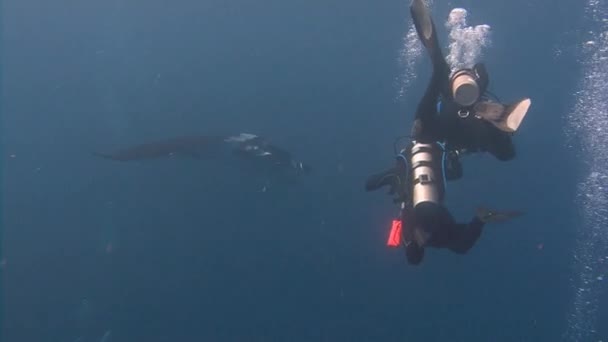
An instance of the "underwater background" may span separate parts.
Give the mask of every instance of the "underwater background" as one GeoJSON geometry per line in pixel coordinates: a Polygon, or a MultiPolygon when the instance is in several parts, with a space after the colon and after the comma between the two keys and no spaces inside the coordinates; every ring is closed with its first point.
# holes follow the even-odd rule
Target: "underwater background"
{"type": "Polygon", "coordinates": [[[512,162],[501,162],[486,154],[465,157],[463,179],[448,185],[446,203],[459,221],[469,220],[478,205],[525,211],[526,215],[509,223],[487,227],[477,245],[465,256],[429,249],[421,266],[408,266],[403,250],[386,247],[389,227],[398,210],[383,192],[364,193],[365,178],[392,165],[394,138],[408,134],[414,109],[430,78],[431,65],[413,33],[408,1],[145,0],[4,0],[2,4],[2,262],[1,341],[595,341],[608,340],[607,280],[608,274],[608,105],[608,4],[604,1],[439,1],[429,4],[446,55],[458,48],[480,49],[477,59],[485,62],[490,74],[490,90],[507,103],[528,95],[533,106],[514,139],[518,155],[512,162]],[[264,136],[312,166],[314,173],[295,182],[281,182],[231,166],[186,157],[121,164],[92,157],[91,153],[179,135],[238,134],[243,131],[264,136]],[[455,27],[447,18],[453,8],[465,9],[466,24],[455,27]]]}

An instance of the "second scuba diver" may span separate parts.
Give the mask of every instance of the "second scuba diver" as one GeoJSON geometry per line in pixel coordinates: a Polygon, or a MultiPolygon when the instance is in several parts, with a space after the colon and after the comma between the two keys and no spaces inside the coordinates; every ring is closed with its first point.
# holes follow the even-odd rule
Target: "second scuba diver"
{"type": "Polygon", "coordinates": [[[413,20],[418,36],[428,53],[432,63],[434,76],[425,96],[429,97],[424,100],[425,107],[420,109],[426,113],[431,112],[436,114],[416,118],[413,130],[420,130],[421,120],[426,120],[424,134],[431,135],[444,141],[449,151],[488,152],[500,160],[505,161],[513,159],[516,153],[511,137],[517,131],[531,104],[530,98],[524,98],[511,104],[504,104],[491,100],[488,96],[489,77],[484,63],[477,63],[471,68],[451,71],[443,55],[436,33],[434,23],[424,3],[420,0],[413,0],[410,9],[413,20]]]}

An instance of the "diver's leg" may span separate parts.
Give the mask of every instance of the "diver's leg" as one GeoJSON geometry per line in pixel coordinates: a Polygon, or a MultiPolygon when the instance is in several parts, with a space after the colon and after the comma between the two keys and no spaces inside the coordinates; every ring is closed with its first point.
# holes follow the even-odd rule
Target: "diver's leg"
{"type": "Polygon", "coordinates": [[[514,159],[516,154],[515,147],[512,140],[511,134],[501,131],[492,126],[489,124],[485,126],[490,130],[486,144],[487,145],[483,148],[488,152],[493,155],[499,160],[504,161],[508,161],[514,159]]]}
{"type": "Polygon", "coordinates": [[[422,0],[413,0],[410,6],[410,12],[419,38],[428,53],[432,63],[434,72],[441,75],[445,75],[444,82],[441,86],[441,91],[444,95],[448,95],[449,91],[448,86],[448,79],[450,71],[449,67],[442,52],[436,32],[436,29],[428,8],[426,6],[422,0]]]}
{"type": "Polygon", "coordinates": [[[405,245],[406,259],[407,257],[408,264],[413,265],[419,265],[422,261],[424,257],[424,248],[419,246],[416,242],[409,242],[411,243],[405,245]]]}
{"type": "Polygon", "coordinates": [[[415,119],[412,128],[411,136],[414,140],[425,143],[429,143],[437,140],[439,127],[438,124],[436,107],[438,98],[440,94],[447,94],[449,79],[449,68],[441,51],[434,24],[427,7],[422,0],[413,0],[410,6],[411,15],[419,38],[429,54],[433,65],[433,72],[432,77],[423,97],[419,103],[415,115],[415,119]]]}
{"type": "Polygon", "coordinates": [[[443,81],[446,76],[441,73],[434,70],[430,81],[425,92],[416,109],[414,122],[411,131],[411,137],[412,139],[422,143],[431,143],[436,141],[439,137],[439,123],[437,109],[437,101],[440,94],[443,81]]]}
{"type": "Polygon", "coordinates": [[[511,220],[524,214],[522,211],[503,211],[493,210],[483,207],[478,207],[475,217],[467,224],[455,224],[450,227],[447,242],[447,247],[454,252],[460,254],[465,254],[473,247],[481,235],[483,228],[486,223],[491,223],[506,222],[511,220]]]}
{"type": "Polygon", "coordinates": [[[440,95],[446,96],[449,86],[449,68],[439,50],[437,61],[433,61],[433,70],[431,79],[423,96],[419,103],[415,113],[415,119],[412,128],[411,136],[414,140],[425,143],[430,143],[439,140],[442,136],[439,131],[439,122],[437,108],[437,103],[440,95]]]}
{"type": "Polygon", "coordinates": [[[467,224],[455,224],[451,227],[449,227],[450,231],[450,236],[448,244],[450,250],[459,254],[465,254],[472,248],[479,238],[483,229],[484,223],[477,215],[467,224]]]}
{"type": "Polygon", "coordinates": [[[416,226],[415,220],[413,218],[413,212],[410,206],[402,209],[401,214],[402,229],[401,231],[403,244],[405,248],[406,256],[409,265],[417,265],[421,263],[424,257],[424,247],[423,247],[417,243],[415,235],[414,230],[416,226]]]}

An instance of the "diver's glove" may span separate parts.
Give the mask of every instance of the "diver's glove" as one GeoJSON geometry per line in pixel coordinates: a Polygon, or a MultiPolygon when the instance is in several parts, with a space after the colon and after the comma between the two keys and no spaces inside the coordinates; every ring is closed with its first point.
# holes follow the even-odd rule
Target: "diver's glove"
{"type": "Polygon", "coordinates": [[[389,194],[394,194],[396,190],[397,184],[398,182],[397,175],[394,168],[388,170],[381,173],[370,176],[366,182],[365,186],[366,192],[374,191],[384,186],[388,185],[392,188],[389,189],[389,194]]]}

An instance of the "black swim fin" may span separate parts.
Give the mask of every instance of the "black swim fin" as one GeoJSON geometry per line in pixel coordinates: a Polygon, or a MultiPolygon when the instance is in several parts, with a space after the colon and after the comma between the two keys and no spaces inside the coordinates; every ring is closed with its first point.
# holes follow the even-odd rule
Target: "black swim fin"
{"type": "Polygon", "coordinates": [[[434,23],[428,9],[423,0],[412,0],[410,7],[410,11],[418,36],[422,43],[433,59],[436,54],[435,52],[440,49],[434,23]]]}
{"type": "Polygon", "coordinates": [[[507,106],[505,113],[506,118],[502,121],[503,125],[503,130],[509,130],[513,132],[517,131],[521,123],[525,117],[531,105],[531,98],[525,98],[507,106]]]}
{"type": "MultiPolygon", "coordinates": [[[[433,74],[442,77],[445,75],[446,78],[450,73],[450,68],[447,63],[443,54],[438,38],[435,25],[433,21],[429,10],[423,0],[412,0],[410,7],[410,11],[417,34],[422,44],[425,48],[431,60],[433,67],[433,74]]],[[[447,81],[444,87],[442,85],[441,93],[445,96],[449,96],[450,91],[447,87],[447,81]]]]}
{"type": "Polygon", "coordinates": [[[474,111],[476,116],[489,122],[502,131],[509,133],[513,133],[517,131],[526,115],[531,104],[531,98],[525,98],[507,106],[499,103],[487,101],[478,102],[474,107],[474,111]]]}
{"type": "Polygon", "coordinates": [[[477,217],[485,223],[495,223],[508,221],[512,219],[523,215],[524,213],[520,211],[501,211],[493,210],[483,207],[479,207],[477,210],[477,217]]]}

